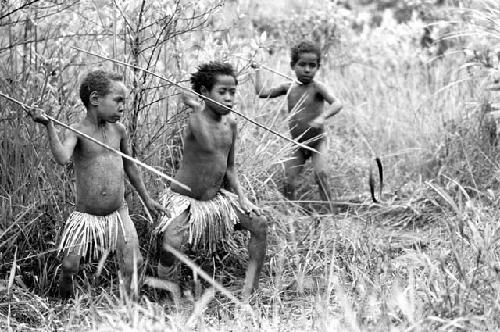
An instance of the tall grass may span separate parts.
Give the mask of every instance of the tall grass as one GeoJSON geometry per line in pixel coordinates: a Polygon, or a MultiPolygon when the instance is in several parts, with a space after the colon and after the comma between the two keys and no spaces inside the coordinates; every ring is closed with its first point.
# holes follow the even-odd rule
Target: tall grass
{"type": "MultiPolygon", "coordinates": [[[[367,171],[373,155],[382,157],[388,180],[383,204],[376,206],[363,205],[326,212],[318,206],[285,202],[280,193],[283,180],[282,164],[293,150],[290,144],[241,120],[236,157],[240,181],[249,195],[263,210],[269,221],[269,253],[262,279],[262,289],[250,300],[250,307],[237,308],[227,299],[208,290],[202,296],[186,295],[177,308],[159,292],[144,288],[139,300],[134,300],[119,292],[112,262],[106,265],[104,273],[92,284],[92,268],[82,274],[77,298],[67,303],[44,297],[54,293],[59,262],[51,251],[57,239],[57,230],[72,207],[71,169],[54,169],[44,145],[44,132],[27,125],[10,143],[2,139],[2,217],[0,243],[2,258],[0,270],[6,278],[0,282],[0,327],[6,328],[51,330],[55,329],[161,331],[206,330],[210,331],[255,330],[273,331],[277,330],[360,331],[497,330],[499,326],[499,274],[497,165],[496,148],[481,138],[481,104],[488,95],[483,90],[483,76],[472,76],[462,68],[465,58],[455,53],[426,65],[416,57],[417,48],[411,48],[406,56],[396,58],[390,44],[380,47],[377,43],[388,31],[373,31],[373,44],[356,45],[366,51],[381,52],[341,71],[330,62],[323,63],[318,79],[328,84],[346,108],[328,123],[329,148],[327,158],[330,182],[337,198],[357,196],[361,202],[367,199],[367,171]],[[15,251],[17,268],[12,272],[15,251]],[[15,281],[9,286],[8,277],[12,275],[15,281]]],[[[251,81],[243,78],[238,90],[239,110],[282,133],[288,133],[284,100],[260,100],[254,95],[251,81]]],[[[148,163],[174,171],[177,127],[166,134],[153,120],[165,114],[152,113],[143,119],[149,135],[159,134],[144,154],[148,163]]],[[[241,235],[242,250],[211,262],[198,260],[208,270],[216,267],[214,274],[229,289],[235,291],[241,287],[246,255],[241,235]]],[[[141,242],[147,251],[150,240],[141,205],[130,196],[132,216],[141,230],[141,242]]],[[[308,167],[301,180],[299,193],[304,200],[317,200],[318,194],[308,167]]],[[[287,50],[281,50],[263,60],[271,67],[289,74],[287,50]]],[[[159,191],[166,185],[145,174],[148,188],[159,191]]],[[[148,275],[153,274],[154,254],[149,250],[148,275]]],[[[267,85],[276,84],[281,80],[269,73],[267,85]]],[[[4,122],[4,132],[17,133],[4,122]]],[[[493,15],[496,11],[482,11],[483,15],[493,15]]]]}

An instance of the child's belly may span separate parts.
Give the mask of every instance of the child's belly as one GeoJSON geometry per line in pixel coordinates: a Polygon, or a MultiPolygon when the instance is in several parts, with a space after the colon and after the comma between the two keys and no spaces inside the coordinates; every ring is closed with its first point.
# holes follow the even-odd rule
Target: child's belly
{"type": "Polygon", "coordinates": [[[298,138],[300,142],[307,141],[315,138],[319,136],[323,136],[324,132],[324,128],[322,127],[316,128],[318,127],[311,127],[309,124],[302,121],[295,121],[294,122],[292,118],[289,123],[290,131],[291,135],[294,139],[298,138]]]}
{"type": "Polygon", "coordinates": [[[123,161],[121,157],[117,156],[108,156],[104,158],[96,158],[86,167],[75,167],[77,180],[76,182],[77,190],[77,211],[83,212],[95,215],[107,215],[112,213],[120,208],[124,201],[124,178],[123,161]]]}
{"type": "Polygon", "coordinates": [[[181,194],[192,197],[199,200],[210,200],[218,193],[221,188],[227,169],[227,154],[221,153],[216,155],[212,155],[208,158],[204,158],[200,154],[196,155],[191,155],[186,152],[181,166],[175,177],[176,180],[188,186],[191,189],[188,191],[174,184],[171,187],[172,190],[181,194]]]}

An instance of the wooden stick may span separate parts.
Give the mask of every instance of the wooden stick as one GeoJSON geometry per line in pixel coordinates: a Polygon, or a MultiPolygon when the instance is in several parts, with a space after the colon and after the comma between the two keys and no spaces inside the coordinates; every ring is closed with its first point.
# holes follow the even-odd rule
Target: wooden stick
{"type": "MultiPolygon", "coordinates": [[[[178,185],[187,190],[190,190],[190,188],[184,184],[180,182],[158,170],[144,163],[137,159],[130,156],[107,145],[84,133],[78,130],[73,128],[66,124],[46,114],[45,115],[48,119],[61,126],[69,130],[74,132],[82,137],[91,141],[110,151],[115,153],[126,159],[139,165],[161,177],[174,183],[178,185]]],[[[29,106],[5,94],[0,91],[0,96],[1,96],[19,105],[24,108],[27,112],[30,108],[29,106]]]]}
{"type": "MultiPolygon", "coordinates": [[[[252,63],[252,62],[257,64],[258,66],[259,67],[264,69],[277,75],[292,81],[300,85],[304,84],[298,80],[297,79],[282,73],[271,68],[267,66],[252,60],[236,54],[232,55],[242,60],[252,63]]],[[[327,85],[326,84],[316,79],[313,81],[323,84],[327,85]]]]}
{"type": "MultiPolygon", "coordinates": [[[[292,81],[298,84],[304,84],[298,80],[297,79],[277,71],[271,68],[260,63],[258,63],[258,65],[260,67],[277,75],[292,81]]],[[[256,62],[252,60],[236,54],[234,54],[232,55],[242,60],[246,61],[250,63],[257,63],[257,62],[256,62]]]]}
{"type": "Polygon", "coordinates": [[[155,77],[165,81],[180,88],[181,89],[190,92],[203,99],[208,100],[215,104],[228,110],[234,113],[248,121],[256,126],[272,133],[277,136],[290,142],[295,145],[319,154],[319,151],[307,145],[287,137],[279,133],[274,130],[263,125],[253,120],[239,112],[224,105],[212,99],[202,95],[198,93],[193,90],[182,85],[167,78],[157,74],[149,70],[121,61],[107,57],[88,51],[76,47],[70,46],[75,50],[110,61],[116,63],[138,70],[145,72],[155,77]]]}

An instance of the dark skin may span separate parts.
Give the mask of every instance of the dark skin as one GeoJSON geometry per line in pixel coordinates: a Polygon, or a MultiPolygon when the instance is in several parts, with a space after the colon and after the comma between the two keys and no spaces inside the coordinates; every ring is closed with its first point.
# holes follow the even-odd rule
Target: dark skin
{"type": "Polygon", "coordinates": [[[324,131],[324,124],[327,119],[339,113],[343,106],[329,91],[325,85],[313,80],[319,68],[319,60],[317,54],[310,52],[299,53],[299,60],[291,66],[297,77],[298,83],[285,83],[273,88],[263,89],[260,69],[256,65],[256,75],[255,90],[260,98],[275,98],[287,94],[288,110],[290,114],[289,126],[292,138],[304,143],[318,151],[318,153],[302,148],[296,150],[292,158],[286,162],[285,167],[286,178],[285,195],[288,199],[295,200],[296,181],[303,168],[305,162],[311,155],[316,179],[318,184],[321,198],[326,201],[330,200],[330,192],[327,181],[326,166],[322,156],[326,151],[323,135],[324,131]],[[327,110],[324,106],[325,102],[331,105],[327,110]]]}
{"type": "MultiPolygon", "coordinates": [[[[136,165],[130,161],[68,130],[62,143],[53,124],[39,109],[31,110],[31,115],[35,121],[45,125],[48,133],[50,148],[57,163],[64,165],[73,161],[76,178],[76,211],[97,216],[106,216],[118,210],[123,206],[125,186],[124,181],[124,173],[128,178],[152,213],[163,211],[163,207],[149,196],[136,165]]],[[[125,154],[131,154],[125,127],[119,121],[124,111],[126,89],[122,82],[112,81],[109,93],[102,97],[95,91],[91,93],[86,117],[79,123],[72,127],[125,154]]],[[[63,272],[60,286],[62,295],[70,295],[72,287],[72,276],[79,270],[80,256],[69,253],[63,259],[63,272]]],[[[143,260],[139,250],[134,244],[134,248],[122,248],[124,255],[122,260],[124,274],[127,282],[133,269],[133,254],[139,264],[143,260]]],[[[128,215],[128,210],[120,213],[124,223],[132,223],[128,215]]]]}
{"type": "MultiPolygon", "coordinates": [[[[239,222],[238,228],[250,231],[251,236],[248,244],[249,262],[245,280],[244,293],[248,295],[254,290],[258,288],[260,272],[264,261],[266,249],[266,227],[264,219],[259,216],[261,212],[247,198],[240,187],[234,160],[235,146],[237,134],[237,125],[229,110],[215,104],[209,100],[202,106],[189,96],[185,96],[185,103],[195,109],[189,120],[185,134],[183,159],[180,167],[175,177],[176,180],[187,185],[192,190],[188,191],[174,184],[170,187],[172,191],[201,200],[212,200],[222,187],[225,178],[227,181],[228,189],[237,194],[241,208],[245,213],[238,212],[239,222]]],[[[236,86],[234,77],[226,75],[217,75],[217,80],[215,84],[210,90],[202,86],[202,95],[218,102],[230,108],[234,106],[234,97],[236,86]]],[[[167,230],[164,234],[163,243],[180,249],[183,240],[180,235],[171,235],[167,230]]],[[[172,255],[165,249],[160,263],[167,267],[173,263],[172,255]]],[[[182,215],[177,218],[185,219],[187,215],[182,215]]]]}

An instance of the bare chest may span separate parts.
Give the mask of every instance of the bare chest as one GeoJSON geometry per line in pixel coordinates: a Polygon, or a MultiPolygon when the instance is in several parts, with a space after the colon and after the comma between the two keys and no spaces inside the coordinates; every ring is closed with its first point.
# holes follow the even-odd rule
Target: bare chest
{"type": "MultiPolygon", "coordinates": [[[[99,168],[99,166],[120,166],[122,162],[122,159],[119,155],[100,145],[82,137],[78,139],[78,142],[75,148],[74,157],[74,161],[77,167],[80,165],[85,168],[93,167],[99,168]]],[[[121,136],[114,130],[111,129],[107,130],[98,130],[90,132],[86,132],[86,134],[95,139],[116,150],[120,151],[121,136]]]]}
{"type": "Polygon", "coordinates": [[[317,91],[314,87],[310,87],[296,86],[297,87],[292,87],[288,95],[288,106],[289,112],[307,111],[307,112],[315,110],[323,105],[323,99],[321,95],[317,91]]]}
{"type": "Polygon", "coordinates": [[[196,143],[200,149],[209,152],[227,152],[232,145],[233,137],[233,133],[230,124],[227,122],[223,122],[221,123],[213,123],[207,124],[202,133],[201,133],[195,137],[196,143]]]}

